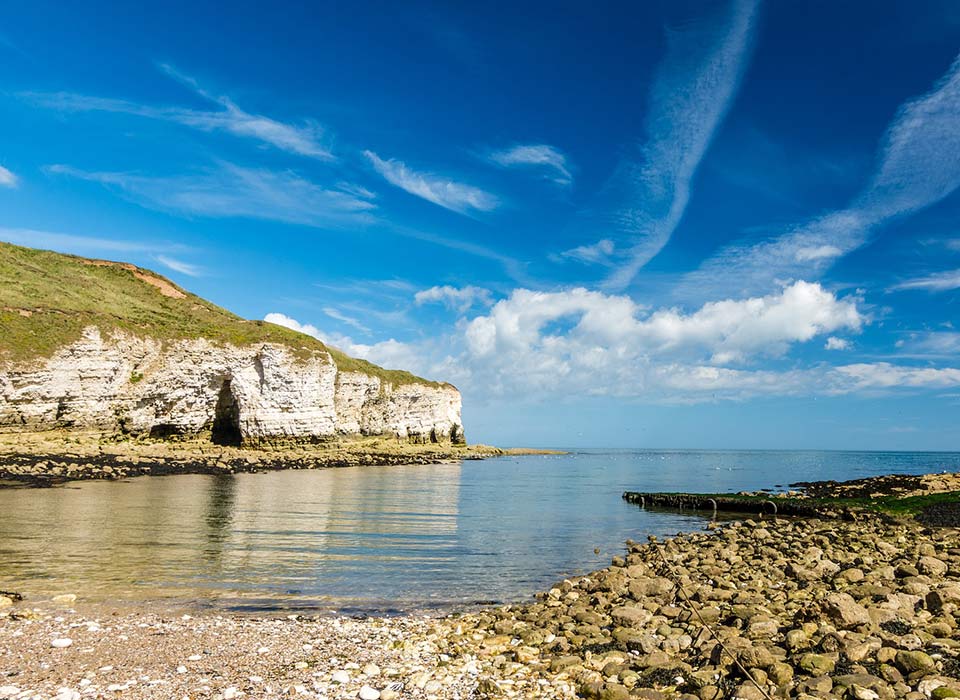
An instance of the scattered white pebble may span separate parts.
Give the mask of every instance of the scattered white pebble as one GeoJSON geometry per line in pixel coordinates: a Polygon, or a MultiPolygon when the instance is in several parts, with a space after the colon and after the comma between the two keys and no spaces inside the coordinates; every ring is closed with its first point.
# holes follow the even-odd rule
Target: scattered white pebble
{"type": "Polygon", "coordinates": [[[359,695],[360,700],[379,700],[381,695],[379,691],[367,685],[365,685],[360,688],[359,695]]]}
{"type": "Polygon", "coordinates": [[[69,638],[59,638],[51,641],[51,646],[55,648],[66,648],[72,645],[73,641],[69,638]]]}
{"type": "Polygon", "coordinates": [[[176,671],[178,674],[182,674],[187,673],[187,667],[182,665],[177,667],[176,671]]]}
{"type": "Polygon", "coordinates": [[[222,692],[223,700],[233,700],[238,697],[239,692],[236,687],[228,687],[222,692]]]}
{"type": "Polygon", "coordinates": [[[334,683],[344,684],[349,683],[350,679],[350,674],[344,670],[340,670],[333,673],[331,679],[334,683]]]}
{"type": "Polygon", "coordinates": [[[0,686],[0,698],[9,698],[13,697],[17,695],[21,692],[19,688],[11,685],[5,686],[0,686]]]}
{"type": "Polygon", "coordinates": [[[202,655],[196,654],[190,656],[186,659],[189,661],[199,661],[203,658],[202,655]]]}
{"type": "Polygon", "coordinates": [[[364,666],[362,672],[365,676],[370,677],[374,677],[380,675],[381,669],[377,665],[372,663],[368,663],[368,664],[364,666]]]}
{"type": "Polygon", "coordinates": [[[269,653],[270,649],[266,647],[261,647],[257,649],[257,654],[264,654],[269,653]]]}

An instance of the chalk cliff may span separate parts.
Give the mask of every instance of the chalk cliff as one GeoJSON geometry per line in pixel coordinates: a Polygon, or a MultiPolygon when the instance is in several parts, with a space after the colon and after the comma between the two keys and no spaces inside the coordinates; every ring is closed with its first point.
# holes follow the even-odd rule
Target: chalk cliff
{"type": "MultiPolygon", "coordinates": [[[[0,387],[0,429],[95,428],[113,433],[159,437],[209,434],[211,440],[225,444],[296,440],[320,440],[348,434],[385,434],[416,441],[463,441],[460,394],[452,385],[422,380],[405,372],[388,371],[343,355],[311,338],[269,324],[247,322],[186,293],[154,273],[127,265],[114,265],[0,244],[0,283],[0,387]],[[11,291],[17,261],[29,252],[29,262],[46,264],[20,266],[21,287],[26,275],[76,271],[94,294],[102,293],[104,280],[120,297],[127,296],[138,311],[136,324],[93,312],[98,300],[37,299],[28,283],[26,292],[11,291]],[[178,314],[203,316],[189,320],[167,314],[174,303],[178,314]],[[223,325],[208,316],[223,314],[223,325]]],[[[70,274],[60,281],[72,287],[70,274]]]]}

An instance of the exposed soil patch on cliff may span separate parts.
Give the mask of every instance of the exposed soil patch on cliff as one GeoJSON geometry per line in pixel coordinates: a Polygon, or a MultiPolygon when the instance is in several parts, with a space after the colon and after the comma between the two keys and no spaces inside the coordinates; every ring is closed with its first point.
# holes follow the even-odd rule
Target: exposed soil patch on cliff
{"type": "Polygon", "coordinates": [[[115,267],[131,271],[136,278],[158,289],[162,295],[173,298],[179,299],[186,298],[186,294],[174,286],[173,284],[166,280],[148,273],[129,263],[125,263],[102,260],[85,259],[84,264],[100,267],[115,267]]]}

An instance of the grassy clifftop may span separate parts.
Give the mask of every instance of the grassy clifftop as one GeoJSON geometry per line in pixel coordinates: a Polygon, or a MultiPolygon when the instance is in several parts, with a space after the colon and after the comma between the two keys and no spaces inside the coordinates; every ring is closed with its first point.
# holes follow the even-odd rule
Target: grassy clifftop
{"type": "Polygon", "coordinates": [[[22,362],[50,356],[60,347],[79,338],[83,328],[94,325],[105,331],[117,329],[163,341],[196,338],[237,345],[246,345],[267,342],[283,344],[301,352],[327,350],[342,371],[358,371],[397,384],[419,383],[437,385],[405,371],[384,369],[366,361],[350,357],[306,335],[267,322],[246,320],[186,291],[154,272],[128,264],[91,259],[22,247],[0,241],[0,359],[22,362]]]}

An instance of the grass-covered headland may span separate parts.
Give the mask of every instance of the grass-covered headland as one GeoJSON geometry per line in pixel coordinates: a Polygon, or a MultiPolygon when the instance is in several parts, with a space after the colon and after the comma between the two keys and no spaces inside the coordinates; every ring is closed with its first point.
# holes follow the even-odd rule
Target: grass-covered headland
{"type": "Polygon", "coordinates": [[[181,288],[155,272],[129,264],[98,260],[28,248],[0,242],[0,361],[27,362],[48,357],[61,347],[79,339],[84,328],[97,325],[104,334],[116,330],[164,341],[199,338],[240,346],[267,342],[283,344],[303,354],[319,351],[329,352],[340,370],[361,372],[397,385],[415,383],[435,386],[439,385],[405,371],[384,369],[366,361],[351,357],[308,336],[265,321],[246,320],[181,288]]]}

